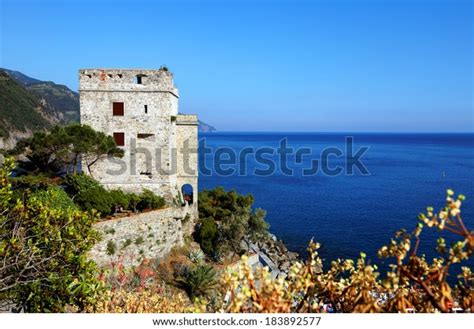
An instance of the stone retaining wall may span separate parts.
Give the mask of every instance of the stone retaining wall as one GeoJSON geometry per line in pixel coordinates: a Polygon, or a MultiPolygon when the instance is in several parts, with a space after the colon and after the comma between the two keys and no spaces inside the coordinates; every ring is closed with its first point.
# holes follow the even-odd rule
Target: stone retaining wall
{"type": "Polygon", "coordinates": [[[187,207],[179,208],[170,207],[162,209],[138,214],[126,217],[111,219],[94,224],[96,229],[102,234],[102,240],[94,246],[90,253],[90,257],[100,266],[107,266],[120,259],[125,266],[136,266],[145,258],[150,259],[159,258],[165,256],[173,247],[182,245],[184,241],[184,236],[190,232],[195,218],[193,214],[193,208],[187,207]]]}

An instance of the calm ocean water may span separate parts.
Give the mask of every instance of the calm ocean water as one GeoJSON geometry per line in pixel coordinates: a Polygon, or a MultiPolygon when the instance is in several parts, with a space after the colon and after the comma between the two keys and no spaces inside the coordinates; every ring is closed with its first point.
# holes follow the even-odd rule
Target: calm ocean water
{"type": "MultiPolygon", "coordinates": [[[[200,135],[200,139],[211,149],[210,154],[204,154],[202,145],[200,149],[200,169],[199,190],[222,186],[227,189],[235,189],[241,193],[252,193],[255,198],[255,206],[267,210],[267,220],[271,226],[270,230],[285,242],[290,249],[303,253],[308,242],[312,237],[322,243],[321,256],[326,259],[341,257],[357,257],[360,251],[365,251],[372,260],[379,263],[376,254],[378,248],[389,242],[395,231],[401,228],[412,230],[417,224],[417,215],[429,206],[441,207],[444,203],[446,189],[451,188],[467,197],[462,208],[463,217],[470,227],[474,229],[474,134],[371,134],[359,133],[353,134],[331,133],[211,133],[200,135]],[[220,148],[228,148],[238,152],[247,147],[255,148],[268,147],[275,149],[285,137],[289,147],[297,148],[306,147],[311,150],[312,156],[304,156],[298,165],[290,156],[290,167],[296,169],[293,175],[285,175],[278,166],[273,175],[259,176],[254,174],[253,169],[266,167],[257,163],[251,154],[238,164],[247,166],[247,174],[221,175],[213,168],[210,175],[203,171],[203,164],[212,169],[216,150],[220,148]],[[362,175],[356,168],[353,175],[328,176],[319,171],[316,175],[303,176],[301,167],[307,167],[312,159],[318,159],[323,149],[327,147],[338,147],[344,150],[345,136],[353,136],[355,153],[359,147],[368,146],[368,150],[361,158],[371,175],[362,175]]],[[[423,234],[421,252],[434,257],[435,240],[439,233],[432,229],[423,234]]],[[[329,167],[344,164],[344,159],[332,156],[329,161],[329,167]]],[[[280,157],[276,155],[266,157],[276,160],[280,157]]],[[[222,168],[238,168],[233,165],[227,165],[222,168]]],[[[442,234],[449,240],[452,235],[442,234]]]]}

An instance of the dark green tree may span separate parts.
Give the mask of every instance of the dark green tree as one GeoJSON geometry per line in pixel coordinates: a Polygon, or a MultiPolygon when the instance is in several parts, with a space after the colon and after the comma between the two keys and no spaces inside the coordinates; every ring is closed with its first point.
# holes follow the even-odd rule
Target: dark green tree
{"type": "Polygon", "coordinates": [[[23,155],[25,160],[19,160],[19,168],[29,173],[36,174],[42,173],[51,176],[55,176],[62,172],[76,172],[80,160],[83,160],[89,172],[94,164],[101,159],[110,156],[119,157],[123,157],[124,151],[116,146],[113,137],[105,135],[104,133],[96,131],[87,125],[74,124],[67,126],[56,126],[47,132],[35,132],[32,137],[21,140],[10,153],[14,155],[23,155]]]}
{"type": "Polygon", "coordinates": [[[222,187],[218,187],[212,190],[205,190],[199,193],[199,214],[200,218],[204,218],[196,233],[196,238],[207,255],[237,253],[241,253],[241,241],[245,238],[249,238],[254,240],[268,237],[268,225],[265,221],[265,211],[258,209],[254,211],[252,207],[254,200],[252,194],[244,195],[238,194],[235,190],[225,191],[222,187]],[[216,227],[217,232],[214,236],[214,226],[216,227]]]}
{"type": "Polygon", "coordinates": [[[49,176],[55,176],[63,170],[66,164],[68,153],[68,140],[65,134],[63,127],[57,126],[52,128],[49,132],[37,132],[33,134],[33,136],[19,141],[14,149],[8,153],[15,155],[23,155],[25,159],[21,159],[17,162],[20,169],[33,174],[45,174],[49,176]]]}
{"type": "Polygon", "coordinates": [[[204,218],[198,226],[198,228],[195,233],[195,237],[196,241],[200,244],[201,248],[207,255],[214,256],[215,253],[217,253],[217,247],[218,231],[216,221],[212,218],[204,218]]]}
{"type": "Polygon", "coordinates": [[[124,154],[124,151],[116,145],[114,138],[101,132],[96,131],[89,126],[76,124],[76,125],[65,126],[66,133],[71,141],[70,148],[72,156],[72,160],[69,164],[73,169],[77,168],[78,159],[82,158],[90,174],[92,174],[91,168],[100,160],[110,156],[122,158],[124,154]]]}
{"type": "Polygon", "coordinates": [[[266,211],[262,209],[258,208],[252,213],[248,221],[248,233],[251,239],[254,240],[267,237],[268,233],[269,225],[265,220],[266,215],[266,211]]]}

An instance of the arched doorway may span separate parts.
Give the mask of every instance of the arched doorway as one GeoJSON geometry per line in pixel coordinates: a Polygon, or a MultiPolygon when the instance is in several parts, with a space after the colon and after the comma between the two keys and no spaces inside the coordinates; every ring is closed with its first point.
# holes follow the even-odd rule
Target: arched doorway
{"type": "Polygon", "coordinates": [[[187,205],[192,205],[194,200],[193,189],[192,185],[190,184],[184,184],[182,187],[181,191],[183,196],[184,204],[184,205],[189,204],[187,205]]]}

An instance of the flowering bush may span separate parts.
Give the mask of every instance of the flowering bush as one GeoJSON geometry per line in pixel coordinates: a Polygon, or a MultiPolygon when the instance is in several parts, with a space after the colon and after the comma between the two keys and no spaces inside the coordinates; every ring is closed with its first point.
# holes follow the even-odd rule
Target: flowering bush
{"type": "Polygon", "coordinates": [[[175,291],[163,283],[158,281],[156,270],[156,263],[149,260],[144,260],[141,265],[133,268],[125,268],[120,259],[116,262],[111,264],[111,268],[102,272],[100,279],[107,289],[92,302],[85,307],[85,312],[100,313],[180,313],[192,311],[191,303],[184,293],[175,291]]]}
{"type": "Polygon", "coordinates": [[[108,290],[97,299],[95,303],[86,307],[85,311],[92,313],[180,313],[191,312],[191,307],[189,302],[183,294],[170,292],[165,289],[146,289],[131,291],[123,289],[112,291],[108,290]]]}
{"type": "Polygon", "coordinates": [[[467,311],[474,312],[474,275],[469,267],[463,266],[458,283],[453,287],[446,281],[451,265],[470,259],[474,246],[474,233],[467,229],[461,217],[461,206],[464,196],[453,197],[453,191],[449,190],[446,205],[437,215],[432,208],[427,208],[427,213],[419,215],[421,222],[411,234],[403,230],[398,231],[388,246],[384,246],[378,251],[381,258],[395,259],[385,279],[381,279],[376,265],[371,265],[366,262],[366,256],[362,252],[357,261],[335,259],[326,271],[320,271],[322,264],[317,252],[319,244],[311,242],[308,249],[310,255],[306,264],[296,263],[291,267],[288,277],[272,280],[266,268],[253,271],[244,261],[237,271],[226,273],[223,280],[222,291],[228,297],[221,309],[228,312],[320,312],[326,310],[329,303],[336,312],[406,312],[412,310],[418,312],[449,312],[456,302],[467,311]],[[417,255],[421,234],[425,225],[454,233],[461,239],[448,248],[443,238],[438,239],[437,248],[440,255],[430,262],[423,256],[417,255]]]}

